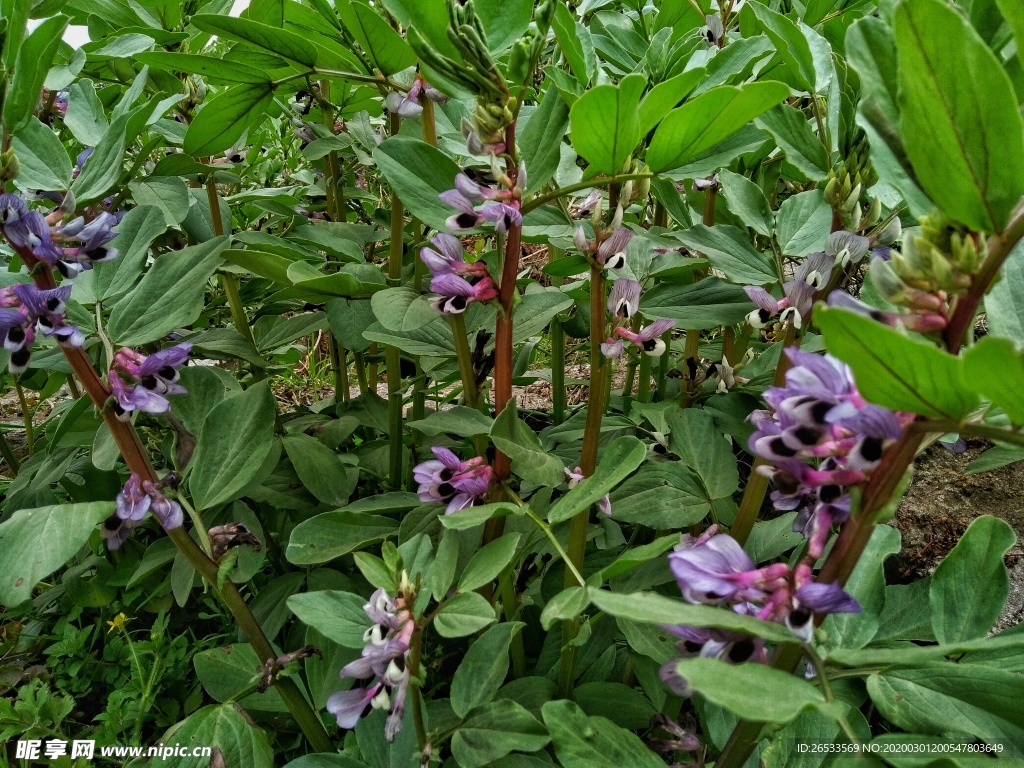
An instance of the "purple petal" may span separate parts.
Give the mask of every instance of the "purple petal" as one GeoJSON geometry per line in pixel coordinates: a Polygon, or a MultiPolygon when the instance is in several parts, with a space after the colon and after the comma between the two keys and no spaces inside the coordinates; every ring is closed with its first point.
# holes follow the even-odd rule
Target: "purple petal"
{"type": "Polygon", "coordinates": [[[437,459],[446,467],[453,470],[459,470],[461,466],[461,461],[456,454],[447,448],[442,446],[435,446],[431,449],[437,459]]]}
{"type": "Polygon", "coordinates": [[[431,291],[446,296],[457,296],[470,297],[474,295],[473,287],[469,282],[455,274],[442,274],[435,277],[431,280],[430,287],[431,291]]]}
{"type": "Polygon", "coordinates": [[[836,581],[830,584],[810,583],[805,585],[796,590],[795,596],[800,605],[815,613],[859,613],[862,609],[858,602],[842,589],[836,581]]]}
{"type": "Polygon", "coordinates": [[[778,312],[778,301],[766,290],[760,286],[745,286],[744,290],[753,303],[759,308],[773,315],[778,312]]]}
{"type": "Polygon", "coordinates": [[[355,688],[348,691],[341,691],[330,695],[325,708],[335,716],[339,727],[346,730],[354,729],[359,720],[373,698],[380,690],[382,684],[378,683],[376,685],[365,688],[355,688]]]}

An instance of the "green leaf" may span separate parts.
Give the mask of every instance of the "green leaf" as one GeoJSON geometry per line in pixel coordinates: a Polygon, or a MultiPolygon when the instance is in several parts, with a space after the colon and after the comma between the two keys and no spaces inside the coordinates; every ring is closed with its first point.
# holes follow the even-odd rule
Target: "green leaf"
{"type": "Polygon", "coordinates": [[[825,243],[831,231],[832,211],[819,190],[810,190],[792,196],[786,199],[778,211],[776,222],[776,240],[783,254],[796,257],[802,257],[809,253],[824,250],[825,243]]]}
{"type": "Polygon", "coordinates": [[[38,583],[66,564],[86,542],[98,523],[110,516],[114,509],[113,502],[93,502],[93,503],[58,505],[16,511],[0,525],[0,605],[10,608],[27,600],[38,583]]]}
{"type": "Polygon", "coordinates": [[[65,148],[55,133],[37,119],[33,118],[26,122],[12,138],[11,146],[19,161],[20,171],[16,179],[18,186],[22,189],[58,191],[67,189],[72,179],[73,168],[65,148]]]}
{"type": "Polygon", "coordinates": [[[966,733],[991,744],[1003,743],[1009,757],[1020,758],[1024,753],[1024,712],[1018,704],[1024,696],[1024,676],[977,664],[952,664],[948,662],[891,670],[867,678],[867,690],[879,711],[887,720],[907,731],[937,735],[966,733]]]}
{"type": "Polygon", "coordinates": [[[484,27],[489,50],[496,55],[509,47],[525,33],[532,19],[534,8],[534,0],[476,0],[475,9],[484,27]]]}
{"type": "Polygon", "coordinates": [[[601,85],[590,90],[577,100],[570,110],[571,139],[574,149],[590,163],[589,172],[612,174],[620,172],[636,147],[641,135],[638,114],[639,102],[646,83],[644,76],[634,74],[624,77],[618,85],[601,85]]]}
{"type": "Polygon", "coordinates": [[[802,543],[805,539],[801,533],[793,530],[793,523],[796,513],[790,512],[770,520],[766,520],[755,523],[744,547],[754,562],[761,563],[773,560],[802,543]]]}
{"type": "Polygon", "coordinates": [[[126,132],[130,114],[124,114],[112,122],[90,156],[86,161],[81,172],[72,184],[71,190],[75,195],[77,205],[82,205],[103,198],[121,180],[126,143],[126,132]]]}
{"type": "Polygon", "coordinates": [[[745,7],[754,14],[767,35],[775,45],[776,52],[788,66],[794,80],[794,84],[805,92],[814,93],[816,89],[816,76],[813,55],[808,41],[798,25],[792,20],[760,3],[754,2],[745,7]]]}
{"type": "Polygon", "coordinates": [[[413,331],[437,319],[438,313],[433,308],[429,299],[410,286],[384,289],[375,293],[371,299],[371,306],[377,319],[384,328],[393,331],[413,331]]]}
{"type": "Polygon", "coordinates": [[[335,7],[339,18],[369,57],[378,70],[389,76],[408,68],[416,63],[416,55],[410,47],[379,13],[362,2],[347,2],[343,1],[337,3],[335,7]]]}
{"type": "MultiPolygon", "coordinates": [[[[235,702],[203,707],[181,722],[171,727],[159,742],[180,745],[181,750],[190,756],[196,747],[218,748],[227,766],[243,765],[249,768],[274,768],[274,754],[265,731],[256,727],[235,702]]],[[[173,757],[161,760],[165,765],[180,768],[195,765],[195,757],[173,757]]]]}
{"type": "Polygon", "coordinates": [[[440,518],[442,526],[447,529],[460,530],[472,528],[482,524],[491,518],[507,516],[516,512],[517,507],[508,503],[492,503],[472,507],[445,515],[440,518]]]}
{"type": "Polygon", "coordinates": [[[564,466],[561,460],[544,449],[535,433],[522,421],[518,418],[516,403],[514,398],[497,417],[491,429],[490,436],[496,447],[512,460],[512,471],[524,479],[541,486],[555,487],[564,481],[564,466]]]}
{"type": "Polygon", "coordinates": [[[203,55],[161,51],[136,53],[132,58],[150,66],[176,73],[182,72],[200,75],[215,82],[262,84],[272,82],[268,72],[230,59],[203,55]]]}
{"type": "Polygon", "coordinates": [[[793,642],[793,635],[782,625],[735,613],[720,607],[690,604],[654,593],[640,592],[627,594],[592,589],[588,591],[591,602],[601,610],[611,615],[646,624],[669,625],[684,625],[696,627],[711,627],[748,634],[778,642],[793,642]]]}
{"type": "Polygon", "coordinates": [[[829,155],[820,139],[814,132],[804,114],[793,107],[783,104],[765,113],[757,120],[757,124],[771,134],[785,154],[787,162],[796,168],[807,180],[820,181],[826,178],[830,168],[829,155]]]}
{"type": "Polygon", "coordinates": [[[758,233],[770,237],[774,229],[774,215],[763,192],[759,186],[745,177],[727,170],[723,170],[718,172],[718,181],[729,208],[745,225],[752,228],[758,233]]]}
{"type": "Polygon", "coordinates": [[[347,648],[362,649],[366,644],[363,634],[373,624],[363,608],[367,600],[359,595],[337,590],[325,590],[295,594],[287,598],[287,606],[303,623],[315,629],[333,642],[347,648]]]}
{"type": "Polygon", "coordinates": [[[453,710],[461,718],[465,718],[473,709],[490,701],[504,682],[509,669],[509,651],[513,638],[526,625],[521,622],[503,622],[490,628],[473,641],[454,674],[451,681],[451,701],[453,710]]]}
{"type": "Polygon", "coordinates": [[[647,162],[653,171],[661,172],[677,168],[698,157],[751,122],[755,118],[782,101],[789,95],[789,90],[784,84],[776,82],[756,82],[739,86],[721,86],[702,93],[668,115],[656,130],[647,153],[647,162]]]}
{"type": "Polygon", "coordinates": [[[755,250],[746,231],[734,226],[726,225],[717,225],[713,227],[698,224],[690,228],[679,232],[677,236],[685,245],[706,255],[714,267],[722,271],[730,281],[742,284],[757,284],[774,283],[777,279],[772,262],[767,256],[755,250]]]}
{"type": "Polygon", "coordinates": [[[958,420],[970,413],[978,404],[978,397],[968,390],[964,381],[963,361],[935,347],[929,342],[912,339],[871,319],[840,309],[821,307],[815,312],[815,322],[822,330],[827,350],[852,368],[859,391],[868,401],[896,410],[906,411],[934,418],[958,420]]]}
{"type": "Polygon", "coordinates": [[[317,61],[317,48],[300,34],[272,26],[241,18],[209,14],[199,14],[191,17],[191,24],[202,31],[222,37],[249,43],[274,55],[285,59],[303,69],[316,67],[317,61]]]}
{"type": "Polygon", "coordinates": [[[925,191],[946,214],[973,229],[989,232],[1001,231],[1024,190],[1024,129],[1011,82],[995,55],[958,11],[940,0],[904,0],[894,9],[893,22],[899,61],[901,129],[908,156],[925,191]]]}
{"type": "Polygon", "coordinates": [[[399,523],[389,518],[353,510],[354,504],[347,508],[323,513],[302,522],[293,529],[288,542],[286,557],[292,564],[303,565],[326,562],[358,549],[367,544],[381,540],[397,533],[399,523]]]}
{"type": "Polygon", "coordinates": [[[708,329],[740,322],[755,307],[740,286],[733,285],[715,277],[707,277],[694,284],[682,285],[668,282],[662,283],[643,293],[640,306],[645,317],[678,319],[680,326],[689,329],[708,329]]]}
{"type": "Polygon", "coordinates": [[[644,466],[610,495],[615,521],[637,523],[652,528],[665,528],[678,529],[694,524],[706,516],[710,508],[706,495],[690,471],[677,462],[660,462],[644,466]]]}
{"type": "Polygon", "coordinates": [[[460,168],[445,154],[421,140],[404,136],[396,136],[386,140],[373,150],[373,158],[389,183],[411,214],[433,229],[443,230],[446,219],[456,211],[439,199],[439,194],[454,188],[455,177],[460,173],[460,168]]]}
{"type": "Polygon", "coordinates": [[[72,84],[68,92],[68,104],[64,121],[65,125],[80,142],[88,146],[94,146],[102,139],[109,126],[107,116],[97,94],[97,90],[91,80],[83,79],[72,84]]]}
{"type": "Polygon", "coordinates": [[[546,702],[542,708],[542,716],[550,734],[559,763],[566,768],[664,768],[664,762],[648,749],[639,737],[602,717],[588,717],[577,703],[565,700],[546,702]]]}
{"type": "Polygon", "coordinates": [[[220,253],[228,244],[228,237],[220,237],[205,243],[162,255],[146,273],[141,282],[114,306],[107,329],[110,338],[121,346],[133,346],[158,340],[175,330],[187,326],[197,319],[202,311],[207,283],[220,264],[220,253]]]}
{"type": "MultiPolygon", "coordinates": [[[[249,643],[236,643],[198,653],[192,658],[196,673],[206,692],[216,701],[221,702],[234,699],[259,677],[262,663],[249,643]]],[[[239,703],[247,708],[260,711],[283,712],[288,711],[278,691],[273,687],[262,693],[253,693],[241,699],[239,703]]]]}
{"type": "Polygon", "coordinates": [[[6,133],[15,133],[31,119],[47,74],[60,45],[62,36],[69,20],[66,16],[58,15],[44,20],[17,46],[15,69],[3,103],[3,122],[6,133]]]}
{"type": "Polygon", "coordinates": [[[697,474],[705,488],[709,500],[731,496],[738,489],[739,479],[737,461],[732,451],[731,442],[716,426],[712,415],[706,411],[692,408],[672,410],[666,418],[671,429],[669,435],[669,448],[683,463],[697,474]]]}
{"type": "Polygon", "coordinates": [[[759,664],[732,664],[716,659],[698,657],[679,661],[675,668],[676,673],[686,680],[687,689],[702,694],[707,700],[724,708],[743,719],[782,724],[790,721],[809,708],[826,709],[828,705],[819,689],[793,674],[759,664]]]}
{"type": "Polygon", "coordinates": [[[1024,357],[1011,340],[986,336],[970,348],[965,355],[963,368],[966,384],[974,391],[980,394],[1005,411],[1015,425],[1024,425],[1024,400],[1020,397],[1024,388],[1024,357]]]}
{"type": "Polygon", "coordinates": [[[521,534],[515,533],[508,533],[485,545],[475,553],[464,568],[458,583],[458,591],[467,592],[478,588],[493,581],[514,558],[521,534]]]}
{"type": "Polygon", "coordinates": [[[132,196],[139,205],[149,205],[159,208],[163,213],[168,227],[177,227],[185,220],[192,202],[187,184],[179,177],[153,177],[144,181],[129,183],[132,196]]]}
{"type": "Polygon", "coordinates": [[[1014,530],[1004,521],[986,514],[975,519],[956,545],[937,567],[932,577],[929,593],[932,627],[940,644],[985,637],[1002,612],[1010,587],[1009,576],[1003,558],[1016,541],[1014,530]]]}
{"type": "Polygon", "coordinates": [[[641,135],[646,135],[673,109],[679,105],[693,90],[705,76],[705,71],[703,67],[697,67],[686,71],[654,86],[645,96],[639,107],[639,118],[641,135]]]}
{"type": "Polygon", "coordinates": [[[502,699],[477,708],[456,730],[451,743],[452,754],[462,768],[481,768],[498,764],[499,759],[515,750],[530,752],[542,749],[550,740],[545,727],[521,705],[510,700],[502,699]]]}
{"type": "Polygon", "coordinates": [[[1024,244],[1018,243],[1008,257],[1003,267],[1000,280],[994,285],[985,299],[985,309],[991,335],[1006,337],[1013,340],[1019,345],[1024,346],[1024,244]]]}
{"type": "Polygon", "coordinates": [[[552,23],[552,27],[559,45],[573,74],[580,85],[586,88],[597,69],[597,64],[593,41],[589,29],[575,20],[568,7],[561,2],[556,2],[552,23]]]}
{"type": "Polygon", "coordinates": [[[541,627],[548,631],[556,621],[572,619],[580,615],[589,604],[589,600],[586,587],[572,586],[560,591],[545,604],[541,616],[541,627]]]}
{"type": "Polygon", "coordinates": [[[526,193],[531,194],[538,191],[553,177],[559,166],[564,136],[569,125],[569,108],[557,87],[549,87],[541,98],[539,103],[522,130],[518,142],[521,146],[521,154],[528,170],[528,182],[526,193]]]}
{"type": "Polygon", "coordinates": [[[572,698],[588,716],[597,716],[606,718],[620,727],[633,730],[643,730],[650,727],[651,719],[657,712],[645,695],[638,690],[616,682],[593,681],[578,685],[572,692],[572,698]]]}
{"type": "Polygon", "coordinates": [[[269,84],[258,84],[242,83],[229,88],[208,101],[189,125],[185,135],[183,150],[194,157],[200,157],[217,154],[233,146],[245,130],[259,124],[266,116],[266,109],[273,101],[273,91],[269,84]]]}
{"type": "Polygon", "coordinates": [[[317,499],[326,504],[339,507],[344,505],[354,489],[354,483],[346,471],[346,466],[337,455],[317,439],[306,434],[298,434],[282,438],[283,447],[302,483],[317,499]]]}
{"type": "Polygon", "coordinates": [[[567,520],[590,508],[620,484],[642,464],[646,456],[646,446],[634,436],[623,436],[615,440],[604,448],[600,462],[592,475],[581,482],[553,505],[548,512],[548,518],[552,525],[567,520]]]}
{"type": "Polygon", "coordinates": [[[454,638],[476,633],[496,620],[494,611],[489,602],[476,592],[467,592],[458,594],[447,600],[439,607],[434,620],[434,627],[441,636],[447,638],[454,638]]]}
{"type": "Polygon", "coordinates": [[[211,410],[200,431],[197,448],[192,460],[192,469],[189,486],[192,497],[198,507],[206,509],[238,498],[246,486],[255,479],[272,448],[276,409],[274,398],[267,383],[260,383],[239,394],[230,396],[219,403],[211,410]]]}
{"type": "Polygon", "coordinates": [[[488,434],[493,425],[493,420],[478,410],[464,406],[455,406],[451,409],[431,413],[421,420],[406,422],[409,428],[419,431],[428,436],[434,436],[445,433],[466,437],[488,434]]]}

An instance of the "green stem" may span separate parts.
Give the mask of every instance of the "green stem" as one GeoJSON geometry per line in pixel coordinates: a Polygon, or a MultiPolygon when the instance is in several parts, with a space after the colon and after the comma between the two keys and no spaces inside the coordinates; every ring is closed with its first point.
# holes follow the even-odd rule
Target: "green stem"
{"type": "MultiPolygon", "coordinates": [[[[756,471],[767,463],[758,456],[754,462],[737,514],[729,534],[741,545],[745,543],[761,510],[769,483],[768,478],[756,471]]],[[[788,323],[786,329],[782,350],[776,371],[773,386],[780,387],[785,381],[785,375],[790,366],[785,351],[790,346],[799,346],[799,338],[792,323],[788,323]]]]}
{"type": "Polygon", "coordinates": [[[642,352],[639,355],[639,364],[637,392],[637,402],[646,403],[650,402],[651,388],[651,375],[652,357],[642,352]]]}
{"type": "Polygon", "coordinates": [[[0,432],[0,454],[9,467],[13,476],[16,476],[20,470],[20,463],[16,457],[12,447],[6,437],[6,433],[0,432]]]}
{"type": "Polygon", "coordinates": [[[656,383],[657,399],[660,401],[665,399],[668,372],[670,368],[670,363],[672,332],[667,330],[663,335],[662,339],[665,345],[665,350],[660,357],[656,383]]]}
{"type": "MultiPolygon", "coordinates": [[[[513,621],[517,613],[519,601],[516,593],[512,569],[507,567],[499,579],[499,593],[502,603],[504,619],[507,623],[513,621]]],[[[512,659],[513,673],[516,678],[520,678],[526,675],[527,664],[524,645],[521,632],[517,632],[513,638],[510,649],[512,659]]]]}
{"type": "MultiPolygon", "coordinates": [[[[390,485],[397,490],[402,484],[403,430],[403,402],[400,349],[388,344],[385,351],[387,368],[389,438],[389,465],[390,485]]],[[[401,281],[403,263],[404,227],[405,229],[404,209],[396,191],[392,191],[391,200],[391,218],[388,269],[389,284],[396,285],[401,281]]],[[[392,136],[398,135],[401,119],[397,114],[391,112],[389,128],[392,136]]]]}
{"type": "Polygon", "coordinates": [[[409,688],[410,701],[413,711],[413,717],[420,754],[426,756],[429,745],[423,714],[423,705],[419,681],[419,675],[422,651],[422,629],[418,627],[413,633],[408,668],[411,682],[409,688]]]}
{"type": "MultiPolygon", "coordinates": [[[[606,294],[605,279],[601,265],[593,264],[590,273],[590,304],[591,320],[590,349],[590,375],[585,427],[580,467],[583,474],[588,477],[593,474],[596,467],[602,420],[605,404],[607,378],[605,360],[600,348],[606,334],[606,294]]],[[[572,586],[574,579],[578,579],[583,565],[590,514],[589,507],[570,520],[568,547],[569,562],[573,567],[566,572],[565,585],[572,586]]],[[[572,644],[579,630],[579,618],[562,622],[562,644],[558,684],[561,697],[568,697],[573,686],[577,647],[572,644]]],[[[612,200],[609,207],[614,211],[617,202],[612,200]]]]}
{"type": "Polygon", "coordinates": [[[358,383],[361,395],[365,395],[369,390],[366,367],[365,356],[363,352],[354,352],[354,358],[358,383]]]}
{"type": "Polygon", "coordinates": [[[472,355],[468,340],[465,318],[462,313],[449,315],[449,319],[453,333],[457,359],[463,386],[463,394],[466,405],[471,408],[479,408],[479,396],[475,374],[472,362],[472,355]]]}
{"type": "MultiPolygon", "coordinates": [[[[565,332],[561,321],[557,315],[551,321],[550,329],[551,349],[551,384],[553,411],[552,418],[555,426],[564,422],[566,409],[565,372],[566,342],[565,332]]],[[[548,261],[551,263],[564,256],[564,251],[553,246],[548,246],[548,261]]],[[[556,276],[552,280],[553,286],[561,286],[564,278],[556,276]]]]}
{"type": "MultiPolygon", "coordinates": [[[[227,299],[234,325],[239,334],[250,343],[254,344],[254,340],[247,316],[241,299],[238,280],[234,274],[226,272],[220,272],[219,278],[227,299]]],[[[219,198],[212,175],[206,178],[206,189],[210,208],[212,225],[215,236],[219,237],[225,235],[221,214],[219,198]]],[[[257,368],[252,371],[257,376],[257,368]]]]}
{"type": "MultiPolygon", "coordinates": [[[[522,206],[522,214],[524,215],[549,202],[571,193],[606,185],[616,185],[629,180],[640,180],[654,178],[656,174],[650,173],[630,173],[610,176],[598,179],[593,179],[568,185],[537,196],[522,206]]],[[[611,206],[613,210],[615,206],[611,206]]]]}
{"type": "Polygon", "coordinates": [[[22,414],[25,429],[28,455],[31,457],[34,452],[34,436],[33,413],[28,404],[23,387],[21,386],[19,378],[15,377],[15,386],[22,414]]]}

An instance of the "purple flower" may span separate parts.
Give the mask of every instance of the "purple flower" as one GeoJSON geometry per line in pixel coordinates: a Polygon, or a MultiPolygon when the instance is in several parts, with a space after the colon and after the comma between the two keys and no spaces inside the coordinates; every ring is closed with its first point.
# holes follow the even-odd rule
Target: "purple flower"
{"type": "Polygon", "coordinates": [[[453,189],[442,192],[438,197],[458,212],[446,220],[446,228],[457,231],[476,229],[486,223],[493,224],[496,232],[503,233],[523,223],[520,210],[521,198],[526,186],[527,174],[525,163],[520,165],[514,182],[492,163],[492,170],[505,189],[494,189],[477,183],[461,172],[455,177],[453,189]],[[482,202],[483,206],[478,209],[475,205],[482,202]]]}
{"type": "Polygon", "coordinates": [[[493,481],[493,471],[483,457],[475,457],[466,461],[461,460],[447,448],[436,446],[432,450],[436,458],[422,463],[413,468],[414,478],[418,485],[419,499],[425,503],[442,503],[447,505],[445,515],[471,506],[486,495],[493,481]]]}
{"type": "Polygon", "coordinates": [[[464,257],[464,249],[461,241],[452,234],[440,233],[430,240],[435,248],[421,248],[420,257],[431,273],[435,277],[445,274],[453,274],[463,277],[483,277],[488,275],[487,266],[482,262],[465,262],[464,257]]]}
{"type": "Polygon", "coordinates": [[[180,504],[176,501],[170,500],[162,493],[163,483],[144,481],[134,472],[116,497],[115,513],[104,522],[102,533],[110,550],[117,550],[129,536],[132,530],[142,522],[148,512],[152,512],[166,531],[180,527],[183,523],[183,513],[180,504]]]}
{"type": "Polygon", "coordinates": [[[608,238],[602,241],[598,247],[596,256],[597,260],[605,269],[614,270],[623,268],[626,263],[625,251],[634,234],[631,230],[620,227],[616,227],[608,238]]]}
{"type": "Polygon", "coordinates": [[[440,294],[439,298],[435,301],[435,308],[446,314],[458,314],[465,311],[472,302],[484,302],[492,300],[497,297],[498,293],[492,279],[488,276],[471,283],[467,280],[454,274],[442,274],[432,279],[430,287],[433,292],[440,294]]]}
{"type": "Polygon", "coordinates": [[[664,341],[660,338],[662,334],[676,326],[676,319],[659,319],[642,328],[639,332],[635,332],[625,327],[617,327],[614,332],[627,341],[642,349],[645,354],[656,358],[665,352],[666,346],[664,341]]]}
{"type": "Polygon", "coordinates": [[[669,556],[670,567],[685,598],[692,603],[717,604],[736,600],[743,601],[762,599],[767,591],[778,585],[778,581],[789,569],[785,564],[771,565],[759,570],[733,537],[723,534],[716,534],[713,526],[698,539],[686,534],[682,542],[669,556]]]}
{"type": "Polygon", "coordinates": [[[424,110],[418,101],[421,94],[433,101],[442,104],[447,101],[447,97],[439,91],[428,84],[419,74],[407,94],[404,95],[398,91],[389,93],[386,99],[386,105],[388,110],[406,119],[418,117],[424,110]]]}
{"type": "Polygon", "coordinates": [[[365,687],[335,693],[328,700],[326,709],[335,715],[339,728],[354,729],[360,718],[374,708],[389,710],[385,731],[386,740],[392,741],[401,729],[407,691],[410,680],[406,660],[415,626],[411,613],[405,608],[406,597],[392,599],[383,589],[378,589],[363,608],[374,624],[364,634],[364,646],[360,658],[344,667],[340,672],[341,678],[376,679],[365,687]]]}
{"type": "Polygon", "coordinates": [[[864,482],[880,461],[887,446],[900,437],[909,417],[866,402],[857,390],[848,367],[831,357],[789,349],[785,352],[793,366],[786,373],[785,386],[771,388],[763,395],[773,411],[758,411],[750,416],[756,428],[749,441],[750,451],[773,465],[761,467],[758,471],[772,478],[775,488],[771,498],[777,509],[799,511],[794,529],[810,537],[809,556],[820,556],[832,524],[845,520],[849,512],[848,486],[864,482]]]}
{"type": "Polygon", "coordinates": [[[178,369],[186,363],[191,350],[191,343],[183,343],[159,351],[147,357],[129,348],[122,348],[115,354],[108,377],[115,413],[122,420],[130,420],[131,413],[136,410],[153,414],[162,414],[171,410],[167,395],[183,394],[187,391],[178,383],[180,376],[178,369]],[[135,383],[126,383],[121,374],[131,379],[135,383]]]}
{"type": "Polygon", "coordinates": [[[615,318],[628,319],[634,315],[639,309],[639,301],[642,287],[637,281],[629,279],[619,279],[614,282],[608,301],[608,310],[615,318]]]}
{"type": "Polygon", "coordinates": [[[9,370],[14,374],[21,374],[27,367],[31,358],[31,348],[37,334],[54,339],[62,346],[81,347],[84,343],[84,336],[76,326],[66,323],[65,316],[66,304],[71,292],[71,285],[41,291],[34,284],[18,284],[0,289],[0,335],[4,348],[11,352],[9,370]]]}

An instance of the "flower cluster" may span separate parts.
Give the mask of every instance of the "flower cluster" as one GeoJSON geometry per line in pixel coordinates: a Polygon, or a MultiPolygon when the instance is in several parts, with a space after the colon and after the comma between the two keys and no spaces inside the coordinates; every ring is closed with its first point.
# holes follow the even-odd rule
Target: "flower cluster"
{"type": "Polygon", "coordinates": [[[408,608],[411,599],[404,593],[394,598],[390,597],[384,589],[378,589],[363,608],[373,623],[363,636],[365,645],[359,658],[342,668],[340,677],[369,681],[365,686],[337,692],[329,697],[326,707],[336,718],[339,727],[347,730],[355,728],[358,720],[372,709],[389,710],[385,732],[388,741],[392,741],[401,729],[405,706],[405,699],[410,679],[406,661],[416,624],[408,608]]]}
{"type": "Polygon", "coordinates": [[[81,347],[84,342],[84,336],[76,326],[67,323],[65,317],[66,303],[72,290],[70,285],[42,291],[32,284],[19,284],[0,289],[0,334],[4,348],[11,353],[8,367],[11,373],[20,374],[27,368],[31,357],[31,348],[37,334],[53,338],[62,346],[81,347]]]}
{"type": "Polygon", "coordinates": [[[447,102],[448,97],[426,82],[419,73],[406,95],[396,91],[389,93],[385,102],[388,110],[398,115],[404,119],[415,118],[424,111],[419,101],[420,94],[436,103],[443,104],[447,102]]]}
{"type": "Polygon", "coordinates": [[[36,258],[56,269],[66,278],[73,278],[96,263],[115,260],[120,252],[110,244],[118,234],[111,230],[120,220],[119,214],[103,212],[87,223],[84,217],[79,217],[65,224],[60,223],[59,218],[63,212],[63,205],[47,217],[35,210],[29,210],[23,197],[7,193],[0,195],[0,225],[6,238],[16,247],[27,250],[36,258]],[[58,219],[52,227],[50,219],[58,219]]]}
{"type": "Polygon", "coordinates": [[[133,473],[117,496],[115,513],[103,523],[102,533],[110,550],[117,550],[129,536],[132,530],[142,522],[148,512],[152,512],[160,522],[164,529],[169,530],[180,527],[183,521],[183,513],[180,504],[176,501],[168,499],[162,492],[163,488],[170,484],[167,478],[162,482],[158,483],[142,479],[133,473]]]}
{"type": "Polygon", "coordinates": [[[886,448],[899,437],[911,417],[866,402],[857,390],[848,367],[834,358],[788,348],[786,353],[792,366],[786,373],[785,386],[769,388],[764,397],[774,412],[756,411],[750,417],[756,427],[749,443],[752,452],[771,464],[757,470],[772,479],[775,489],[771,496],[775,509],[799,511],[793,528],[809,538],[808,555],[815,560],[822,554],[831,526],[844,521],[850,513],[850,498],[847,486],[864,482],[880,461],[886,448]]]}
{"type": "Polygon", "coordinates": [[[170,411],[170,404],[166,396],[187,393],[179,383],[180,375],[178,369],[186,363],[191,350],[191,343],[182,343],[147,356],[129,348],[122,348],[114,356],[108,378],[115,413],[119,419],[127,421],[135,410],[152,414],[162,414],[170,411]],[[127,384],[122,375],[130,379],[127,384]]]}
{"type": "Polygon", "coordinates": [[[459,314],[475,301],[485,302],[497,298],[497,290],[484,262],[468,262],[464,260],[464,249],[458,238],[441,232],[432,239],[434,249],[425,247],[421,250],[420,257],[431,272],[432,278],[430,285],[431,290],[440,295],[434,306],[445,314],[459,314]]]}
{"type": "Polygon", "coordinates": [[[505,188],[497,189],[476,183],[465,174],[458,174],[455,179],[455,188],[440,194],[441,200],[459,212],[446,219],[446,228],[456,231],[468,231],[488,223],[493,224],[496,232],[504,233],[513,227],[522,225],[522,216],[520,212],[521,198],[527,183],[526,165],[521,164],[514,182],[498,169],[496,163],[492,166],[492,174],[505,188]]]}
{"type": "Polygon", "coordinates": [[[636,280],[622,278],[614,281],[607,305],[608,310],[612,317],[612,327],[611,334],[601,345],[601,351],[606,357],[619,358],[624,350],[623,340],[633,344],[649,356],[658,357],[665,352],[665,342],[659,337],[676,325],[675,319],[658,319],[636,330],[629,328],[628,321],[638,312],[641,287],[636,280]]]}
{"type": "MultiPolygon", "coordinates": [[[[785,624],[800,640],[809,641],[813,634],[815,614],[860,612],[860,605],[837,584],[814,583],[810,565],[805,561],[793,568],[785,563],[776,563],[758,568],[734,538],[717,532],[717,526],[712,526],[699,537],[684,535],[682,541],[669,556],[669,563],[684,598],[692,604],[728,605],[738,614],[785,624]]],[[[764,657],[764,641],[742,633],[703,627],[673,626],[665,629],[680,638],[677,648],[685,655],[699,655],[739,663],[750,660],[762,661],[764,657]]],[[[674,661],[662,666],[661,677],[674,692],[683,695],[686,691],[685,681],[676,674],[674,661]]]]}
{"type": "Polygon", "coordinates": [[[445,514],[449,514],[469,507],[486,495],[493,481],[493,471],[482,456],[463,461],[447,448],[436,446],[431,449],[436,458],[418,464],[413,471],[414,478],[418,485],[419,499],[425,503],[437,502],[447,505],[445,514]]]}
{"type": "Polygon", "coordinates": [[[797,328],[801,328],[805,318],[809,316],[816,294],[827,286],[835,268],[842,268],[848,264],[860,262],[868,252],[871,242],[866,238],[846,231],[837,231],[828,238],[825,251],[809,254],[801,263],[793,279],[783,284],[783,297],[777,300],[761,286],[748,286],[743,288],[757,308],[747,316],[747,320],[753,328],[763,329],[776,318],[783,325],[790,323],[797,328]]]}

